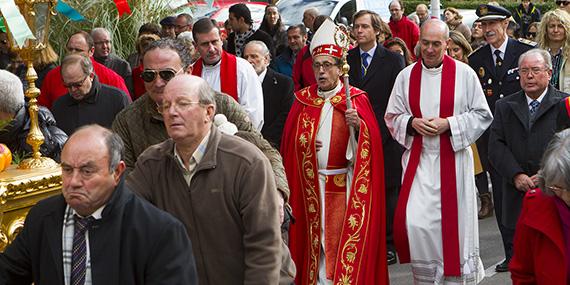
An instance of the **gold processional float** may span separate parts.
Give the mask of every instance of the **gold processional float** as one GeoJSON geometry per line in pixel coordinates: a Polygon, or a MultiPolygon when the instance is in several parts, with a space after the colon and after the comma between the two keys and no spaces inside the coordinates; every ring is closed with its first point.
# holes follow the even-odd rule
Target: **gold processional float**
{"type": "Polygon", "coordinates": [[[54,160],[42,156],[39,150],[45,140],[38,124],[38,114],[39,108],[36,97],[40,96],[40,91],[35,85],[37,74],[33,67],[34,55],[47,46],[50,18],[54,13],[57,0],[20,0],[10,1],[0,0],[2,16],[5,21],[8,37],[12,50],[18,54],[27,66],[26,79],[28,87],[25,91],[25,96],[29,100],[30,128],[26,141],[33,149],[32,157],[22,161],[17,165],[11,165],[4,171],[0,173],[0,251],[4,250],[7,245],[12,242],[23,226],[26,215],[30,208],[41,200],[60,193],[62,185],[60,167],[54,160]],[[10,22],[17,23],[17,16],[23,16],[31,33],[30,37],[23,39],[21,34],[17,34],[16,29],[22,29],[22,25],[12,25],[13,31],[10,30],[10,22]]]}

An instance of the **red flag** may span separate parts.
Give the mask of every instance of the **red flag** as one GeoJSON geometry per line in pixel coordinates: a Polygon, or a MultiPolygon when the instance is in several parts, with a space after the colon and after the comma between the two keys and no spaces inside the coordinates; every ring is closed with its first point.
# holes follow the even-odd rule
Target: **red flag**
{"type": "Polygon", "coordinates": [[[114,0],[115,3],[118,11],[119,17],[121,17],[124,13],[131,14],[131,10],[127,0],[114,0]]]}

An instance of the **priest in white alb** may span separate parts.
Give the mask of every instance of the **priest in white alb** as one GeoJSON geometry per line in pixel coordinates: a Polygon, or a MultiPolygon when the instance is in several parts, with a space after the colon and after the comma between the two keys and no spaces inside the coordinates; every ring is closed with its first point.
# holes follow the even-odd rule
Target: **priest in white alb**
{"type": "Polygon", "coordinates": [[[414,284],[477,284],[484,276],[484,270],[479,254],[479,243],[477,218],[476,189],[474,177],[473,157],[470,146],[490,125],[493,118],[485,99],[477,76],[469,66],[445,55],[449,31],[447,25],[440,20],[430,19],[422,26],[420,36],[421,60],[403,70],[398,76],[387,107],[385,121],[393,137],[406,148],[402,161],[404,171],[401,190],[394,221],[394,240],[401,264],[411,262],[414,284]]]}
{"type": "Polygon", "coordinates": [[[253,126],[258,130],[262,130],[264,119],[264,114],[263,91],[256,72],[251,65],[245,60],[228,53],[222,49],[222,42],[219,29],[209,18],[203,18],[194,23],[193,28],[193,37],[196,43],[196,49],[200,55],[200,59],[195,62],[193,66],[192,74],[201,77],[206,80],[212,89],[222,92],[232,97],[244,108],[252,122],[253,126]]]}

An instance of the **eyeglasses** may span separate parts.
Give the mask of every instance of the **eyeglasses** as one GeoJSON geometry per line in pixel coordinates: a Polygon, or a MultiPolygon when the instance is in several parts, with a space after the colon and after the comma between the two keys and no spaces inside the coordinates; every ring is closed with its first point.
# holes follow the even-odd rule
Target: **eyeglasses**
{"type": "Polygon", "coordinates": [[[534,37],[535,37],[537,33],[535,32],[529,32],[528,31],[527,36],[534,37]]]}
{"type": "Polygon", "coordinates": [[[75,82],[69,83],[65,83],[64,81],[63,85],[65,88],[70,89],[74,87],[76,88],[80,88],[88,77],[89,77],[90,74],[87,74],[82,80],[75,82]]]}
{"type": "Polygon", "coordinates": [[[556,1],[556,3],[555,1],[556,5],[560,6],[564,6],[562,7],[566,6],[570,4],[570,1],[556,1]]]}
{"type": "Polygon", "coordinates": [[[549,69],[534,67],[529,69],[527,68],[523,68],[519,69],[519,73],[524,76],[528,75],[530,73],[533,75],[537,75],[541,72],[549,69]]]}
{"type": "Polygon", "coordinates": [[[152,82],[156,79],[157,75],[165,81],[167,82],[169,81],[184,69],[182,68],[181,68],[177,71],[172,70],[174,69],[154,70],[150,69],[146,69],[141,73],[141,77],[144,81],[148,83],[152,82]]]}
{"type": "Polygon", "coordinates": [[[312,65],[313,69],[318,70],[320,70],[322,68],[326,71],[331,69],[333,66],[337,66],[333,63],[329,62],[319,63],[315,63],[315,61],[312,65]]]}
{"type": "Polygon", "coordinates": [[[183,100],[173,103],[169,102],[165,102],[161,104],[157,105],[157,111],[161,114],[163,114],[169,111],[171,107],[174,107],[174,110],[178,113],[185,111],[192,105],[195,104],[200,104],[200,102],[198,101],[190,101],[183,100]]]}

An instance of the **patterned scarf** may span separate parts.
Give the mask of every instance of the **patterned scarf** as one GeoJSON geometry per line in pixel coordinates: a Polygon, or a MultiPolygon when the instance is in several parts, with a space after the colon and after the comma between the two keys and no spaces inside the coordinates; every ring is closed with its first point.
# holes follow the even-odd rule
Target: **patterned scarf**
{"type": "Polygon", "coordinates": [[[247,32],[243,33],[236,33],[235,39],[234,44],[235,42],[235,48],[236,56],[241,57],[242,57],[243,52],[243,48],[245,45],[246,40],[255,32],[251,26],[247,32]]]}

